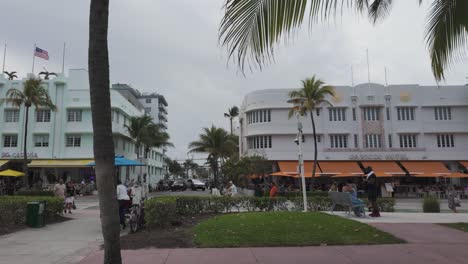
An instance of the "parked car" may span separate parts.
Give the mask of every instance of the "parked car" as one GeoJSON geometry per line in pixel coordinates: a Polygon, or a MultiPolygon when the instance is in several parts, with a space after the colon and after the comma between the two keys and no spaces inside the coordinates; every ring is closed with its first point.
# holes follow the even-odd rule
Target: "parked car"
{"type": "Polygon", "coordinates": [[[171,191],[179,191],[177,190],[185,191],[187,188],[186,184],[181,180],[178,180],[174,181],[170,187],[171,191]]]}
{"type": "Polygon", "coordinates": [[[195,191],[195,190],[200,189],[203,191],[205,191],[206,187],[206,184],[201,181],[197,179],[189,179],[188,182],[191,185],[189,185],[191,189],[195,191]]]}

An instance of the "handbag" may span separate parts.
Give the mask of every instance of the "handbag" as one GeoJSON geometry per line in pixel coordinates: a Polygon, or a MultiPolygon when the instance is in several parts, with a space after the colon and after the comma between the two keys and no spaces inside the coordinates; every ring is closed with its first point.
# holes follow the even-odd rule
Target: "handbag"
{"type": "Polygon", "coordinates": [[[457,196],[456,198],[455,196],[454,201],[455,206],[460,207],[461,206],[461,202],[459,198],[457,196]]]}

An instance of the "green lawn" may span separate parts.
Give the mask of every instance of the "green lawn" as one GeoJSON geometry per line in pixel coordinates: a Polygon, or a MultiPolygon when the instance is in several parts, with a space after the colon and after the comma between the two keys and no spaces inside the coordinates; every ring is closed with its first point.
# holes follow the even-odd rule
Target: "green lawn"
{"type": "Polygon", "coordinates": [[[445,224],[441,224],[441,225],[451,228],[460,230],[466,232],[468,232],[468,223],[449,223],[445,224]]]}
{"type": "Polygon", "coordinates": [[[197,246],[202,247],[250,247],[273,246],[304,246],[327,245],[351,245],[374,244],[387,244],[402,243],[405,242],[389,234],[376,229],[368,225],[336,216],[314,212],[307,213],[297,212],[254,212],[250,213],[243,213],[223,215],[202,222],[194,228],[194,241],[197,246]]]}

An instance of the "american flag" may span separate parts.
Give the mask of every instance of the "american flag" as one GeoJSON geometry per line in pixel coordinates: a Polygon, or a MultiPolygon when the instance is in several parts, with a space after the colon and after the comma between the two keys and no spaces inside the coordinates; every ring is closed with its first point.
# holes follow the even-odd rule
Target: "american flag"
{"type": "Polygon", "coordinates": [[[49,60],[49,57],[48,52],[37,47],[35,49],[34,55],[43,59],[48,60],[49,60]]]}

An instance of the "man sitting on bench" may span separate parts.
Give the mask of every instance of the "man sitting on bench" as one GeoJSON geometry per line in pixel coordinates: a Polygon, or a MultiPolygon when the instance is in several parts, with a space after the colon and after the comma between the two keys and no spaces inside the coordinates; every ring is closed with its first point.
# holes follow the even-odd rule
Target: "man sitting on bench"
{"type": "Polygon", "coordinates": [[[351,198],[352,202],[353,205],[363,205],[361,206],[353,206],[353,209],[354,212],[357,217],[360,217],[364,215],[365,214],[364,209],[364,202],[361,200],[357,198],[357,192],[354,188],[354,184],[353,184],[352,180],[348,180],[342,190],[342,192],[347,192],[351,194],[351,198]]]}

